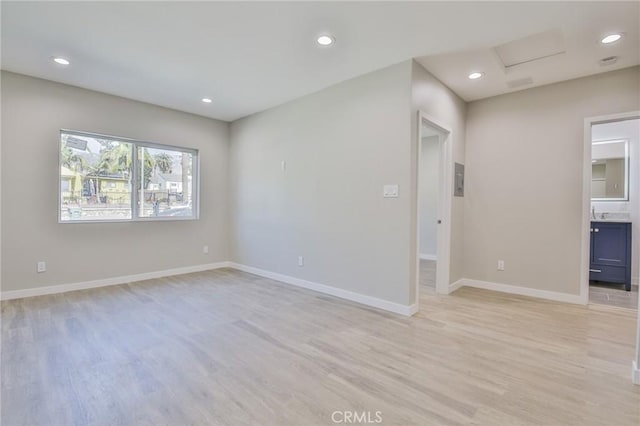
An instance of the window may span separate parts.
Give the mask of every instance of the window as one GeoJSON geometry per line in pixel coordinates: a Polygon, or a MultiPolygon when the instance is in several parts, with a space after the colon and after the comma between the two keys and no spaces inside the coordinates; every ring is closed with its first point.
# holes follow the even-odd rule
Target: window
{"type": "Polygon", "coordinates": [[[115,137],[63,130],[60,139],[59,198],[59,221],[64,223],[110,221],[197,219],[198,150],[163,145],[115,137]]]}

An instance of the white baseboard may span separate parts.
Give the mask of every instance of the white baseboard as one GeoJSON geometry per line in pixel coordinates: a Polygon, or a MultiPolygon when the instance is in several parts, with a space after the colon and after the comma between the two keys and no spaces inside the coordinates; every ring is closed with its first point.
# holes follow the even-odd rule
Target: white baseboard
{"type": "Polygon", "coordinates": [[[523,287],[484,281],[464,278],[453,284],[456,285],[459,283],[458,287],[471,287],[495,291],[512,294],[527,296],[544,299],[569,303],[576,304],[585,304],[584,300],[578,295],[535,289],[527,287],[523,287]]]}
{"type": "Polygon", "coordinates": [[[172,269],[116,277],[75,283],[31,288],[22,290],[4,291],[0,293],[0,300],[8,300],[36,296],[47,295],[94,288],[128,283],[177,275],[216,269],[231,266],[229,261],[220,262],[176,268],[172,269]]]}
{"type": "Polygon", "coordinates": [[[419,258],[423,260],[430,260],[437,261],[437,255],[435,254],[419,254],[419,258]]]}
{"type": "Polygon", "coordinates": [[[632,382],[637,385],[640,385],[640,367],[636,361],[633,361],[632,366],[632,382]]]}
{"type": "Polygon", "coordinates": [[[448,294],[450,294],[462,287],[464,286],[464,279],[460,279],[453,283],[449,284],[448,294]]]}
{"type": "Polygon", "coordinates": [[[75,283],[0,292],[0,300],[9,300],[37,296],[54,294],[122,284],[145,280],[229,267],[286,283],[331,295],[406,316],[410,316],[418,312],[418,304],[404,305],[357,293],[276,273],[231,262],[226,261],[214,263],[205,264],[137,274],[75,283]]]}
{"type": "Polygon", "coordinates": [[[418,304],[418,302],[417,302],[412,305],[409,305],[409,313],[408,315],[402,314],[408,317],[412,316],[416,314],[417,314],[420,309],[420,307],[418,304]]]}
{"type": "Polygon", "coordinates": [[[418,308],[418,304],[408,305],[404,305],[346,290],[331,286],[289,276],[249,266],[231,262],[229,267],[285,283],[319,292],[355,302],[406,316],[411,316],[417,312],[418,308]]]}

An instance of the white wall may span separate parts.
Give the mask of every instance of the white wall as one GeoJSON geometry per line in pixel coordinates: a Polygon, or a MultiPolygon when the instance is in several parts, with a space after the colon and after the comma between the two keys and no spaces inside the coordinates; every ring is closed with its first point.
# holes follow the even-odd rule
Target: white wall
{"type": "Polygon", "coordinates": [[[638,285],[640,254],[640,144],[640,119],[600,124],[592,127],[592,141],[620,139],[629,139],[629,201],[625,202],[607,201],[591,202],[591,206],[594,207],[597,213],[608,212],[628,212],[632,223],[632,284],[638,285]]]}
{"type": "Polygon", "coordinates": [[[422,138],[419,178],[420,176],[419,191],[419,209],[420,233],[419,250],[421,256],[433,257],[437,255],[437,213],[439,165],[439,136],[430,136],[422,138]]]}
{"type": "Polygon", "coordinates": [[[232,123],[230,169],[232,204],[232,260],[241,264],[405,305],[413,302],[409,277],[410,205],[410,84],[411,62],[407,61],[345,82],[232,123]],[[382,198],[384,184],[400,184],[400,198],[382,198]],[[305,256],[304,268],[297,265],[298,256],[305,256]],[[286,172],[281,171],[281,161],[286,161],[286,172]]]}
{"type": "MultiPolygon", "coordinates": [[[[449,126],[452,131],[451,137],[453,161],[464,164],[465,160],[465,125],[467,105],[464,101],[416,62],[412,60],[412,83],[411,137],[412,159],[412,182],[416,182],[418,143],[418,110],[449,126]]],[[[463,253],[464,197],[453,197],[453,193],[448,195],[452,198],[451,224],[450,277],[451,283],[463,278],[463,253]]],[[[412,237],[413,235],[412,246],[416,244],[417,230],[416,204],[413,204],[411,209],[412,237]]],[[[411,267],[413,283],[416,279],[415,275],[416,267],[415,262],[416,254],[415,252],[411,254],[412,263],[411,267]]],[[[453,169],[449,178],[453,180],[453,169]]],[[[417,193],[417,187],[411,189],[417,193]]]]}
{"type": "Polygon", "coordinates": [[[580,288],[580,273],[583,167],[583,127],[585,118],[640,109],[640,68],[635,67],[513,93],[469,103],[467,116],[466,185],[464,208],[464,272],[466,278],[578,295],[580,288]],[[498,258],[505,260],[505,271],[499,272],[496,267],[498,258]]]}
{"type": "Polygon", "coordinates": [[[2,71],[1,90],[2,122],[2,290],[7,291],[115,277],[228,260],[228,196],[227,167],[229,128],[227,123],[78,88],[2,71]],[[141,223],[57,224],[58,192],[58,154],[59,132],[62,128],[116,135],[199,149],[201,165],[201,219],[196,221],[178,221],[141,223]],[[36,274],[36,261],[47,261],[47,273],[36,274]],[[209,245],[209,255],[202,253],[202,245],[209,245]]]}

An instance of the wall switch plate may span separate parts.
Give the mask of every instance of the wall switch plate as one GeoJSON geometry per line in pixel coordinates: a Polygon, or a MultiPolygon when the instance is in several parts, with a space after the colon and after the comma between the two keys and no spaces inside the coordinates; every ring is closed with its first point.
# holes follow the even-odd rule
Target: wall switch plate
{"type": "Polygon", "coordinates": [[[498,271],[504,271],[505,269],[505,264],[504,260],[498,260],[498,265],[497,267],[498,271]]]}
{"type": "Polygon", "coordinates": [[[203,245],[203,254],[208,254],[209,252],[209,247],[205,245],[204,247],[203,245]]]}
{"type": "Polygon", "coordinates": [[[298,266],[302,267],[303,265],[304,267],[304,258],[303,256],[299,256],[298,259],[298,266]]]}
{"type": "Polygon", "coordinates": [[[383,197],[386,198],[397,198],[399,195],[399,186],[397,185],[384,185],[383,190],[383,197]]]}
{"type": "Polygon", "coordinates": [[[38,261],[40,262],[37,262],[37,271],[38,273],[42,273],[46,271],[46,262],[42,261],[38,261]]]}

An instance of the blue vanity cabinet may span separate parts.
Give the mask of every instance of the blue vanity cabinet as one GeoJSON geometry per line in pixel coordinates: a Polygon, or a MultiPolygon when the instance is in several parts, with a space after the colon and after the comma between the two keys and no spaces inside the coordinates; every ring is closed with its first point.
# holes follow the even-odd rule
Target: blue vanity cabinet
{"type": "Polygon", "coordinates": [[[625,222],[591,222],[590,237],[591,235],[590,260],[590,280],[625,284],[625,289],[630,292],[631,286],[631,223],[625,222]]]}

